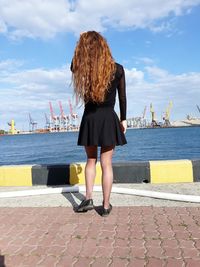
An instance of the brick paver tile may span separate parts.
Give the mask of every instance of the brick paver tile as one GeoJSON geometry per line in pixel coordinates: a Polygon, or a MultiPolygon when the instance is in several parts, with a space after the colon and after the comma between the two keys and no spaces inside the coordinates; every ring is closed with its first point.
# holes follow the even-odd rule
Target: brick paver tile
{"type": "Polygon", "coordinates": [[[161,243],[161,240],[159,239],[147,239],[145,242],[145,246],[148,247],[160,247],[161,243]]]}
{"type": "Polygon", "coordinates": [[[170,258],[166,259],[166,266],[164,267],[185,267],[185,264],[182,259],[179,259],[170,258]]]}
{"type": "Polygon", "coordinates": [[[53,240],[52,242],[52,246],[53,245],[68,246],[66,245],[70,242],[70,238],[62,237],[58,235],[60,234],[57,234],[53,240]]]}
{"type": "Polygon", "coordinates": [[[145,225],[144,224],[143,229],[146,233],[146,231],[149,232],[153,232],[158,230],[158,226],[154,223],[154,224],[145,225]]]}
{"type": "Polygon", "coordinates": [[[130,248],[128,247],[116,247],[113,249],[113,253],[112,256],[115,257],[120,257],[125,258],[129,257],[130,252],[130,248]]]}
{"type": "Polygon", "coordinates": [[[199,267],[200,265],[200,258],[196,259],[187,259],[185,260],[186,264],[186,267],[199,267]]]}
{"type": "Polygon", "coordinates": [[[23,246],[19,246],[19,250],[17,252],[18,255],[21,255],[28,256],[35,250],[37,246],[33,246],[21,245],[23,246]]]}
{"type": "Polygon", "coordinates": [[[142,259],[131,258],[129,262],[128,267],[144,267],[146,262],[146,260],[142,259]]]}
{"type": "Polygon", "coordinates": [[[114,231],[117,229],[117,228],[116,224],[103,224],[101,230],[114,231]]]}
{"type": "Polygon", "coordinates": [[[82,242],[84,241],[80,240],[76,241],[78,242],[73,242],[73,240],[72,240],[67,247],[68,255],[76,257],[79,256],[80,252],[82,248],[82,242]]]}
{"type": "Polygon", "coordinates": [[[30,267],[28,266],[32,267],[36,266],[40,266],[39,264],[44,258],[44,256],[39,256],[34,255],[30,256],[24,257],[23,262],[23,266],[27,266],[30,267]]]}
{"type": "Polygon", "coordinates": [[[194,258],[194,257],[198,258],[200,255],[199,251],[195,248],[181,248],[182,252],[184,258],[194,258]]]}
{"type": "Polygon", "coordinates": [[[116,239],[110,238],[104,238],[106,239],[100,238],[98,241],[98,246],[108,247],[107,248],[113,247],[115,240],[116,239]]]}
{"type": "Polygon", "coordinates": [[[167,257],[169,257],[180,258],[181,256],[181,252],[182,252],[180,248],[168,247],[163,248],[165,249],[164,255],[167,257]]]}
{"type": "Polygon", "coordinates": [[[64,267],[73,266],[73,262],[74,264],[77,260],[78,259],[71,256],[64,255],[60,257],[59,257],[58,261],[55,266],[58,267],[64,267]]]}
{"type": "Polygon", "coordinates": [[[153,258],[148,258],[148,261],[146,266],[149,267],[164,267],[165,263],[165,261],[161,259],[153,258]]]}
{"type": "Polygon", "coordinates": [[[21,255],[12,255],[14,256],[8,255],[10,256],[5,256],[4,259],[4,265],[3,264],[1,265],[0,263],[0,266],[5,267],[3,266],[9,267],[18,266],[20,267],[23,266],[22,263],[24,259],[25,258],[21,255]]]}
{"type": "Polygon", "coordinates": [[[130,231],[129,234],[129,238],[141,239],[144,238],[145,234],[144,231],[130,231]]]}
{"type": "Polygon", "coordinates": [[[97,239],[99,235],[99,231],[98,231],[95,229],[89,229],[87,234],[87,238],[92,238],[97,239]]]}
{"type": "Polygon", "coordinates": [[[97,247],[97,249],[95,255],[97,257],[111,257],[113,253],[113,248],[107,247],[109,248],[105,247],[97,247]]]}
{"type": "Polygon", "coordinates": [[[160,233],[157,231],[144,231],[145,235],[145,239],[146,238],[156,239],[160,237],[160,233]]]}
{"type": "Polygon", "coordinates": [[[145,258],[146,249],[143,247],[137,248],[139,247],[130,247],[130,257],[145,258]]]}
{"type": "Polygon", "coordinates": [[[80,256],[82,257],[86,257],[88,256],[92,257],[96,254],[97,248],[96,240],[94,239],[88,239],[84,241],[83,244],[83,245],[80,252],[80,256]]]}
{"type": "Polygon", "coordinates": [[[44,267],[56,266],[56,265],[58,262],[58,257],[50,255],[47,255],[39,264],[39,266],[44,267]]]}
{"type": "MultiPolygon", "coordinates": [[[[183,231],[178,230],[180,231],[175,231],[175,238],[180,239],[188,239],[192,236],[191,235],[189,232],[185,231],[181,230],[183,231]]],[[[196,232],[195,235],[197,234],[196,232]]]]}
{"type": "Polygon", "coordinates": [[[200,249],[200,239],[196,239],[194,240],[193,240],[195,244],[195,247],[199,249],[200,249]]]}
{"type": "Polygon", "coordinates": [[[171,230],[170,231],[164,230],[166,231],[160,231],[160,228],[159,230],[161,239],[162,238],[174,238],[175,236],[175,232],[171,230]]]}
{"type": "Polygon", "coordinates": [[[128,239],[116,238],[114,243],[113,246],[115,247],[119,246],[117,247],[127,247],[129,244],[129,240],[128,239]]]}
{"type": "Polygon", "coordinates": [[[144,239],[139,239],[129,238],[129,245],[130,247],[134,247],[138,248],[139,247],[144,247],[145,241],[144,239]]]}
{"type": "Polygon", "coordinates": [[[74,263],[73,267],[84,267],[88,266],[87,267],[91,266],[91,265],[94,260],[93,258],[79,257],[77,261],[74,263]]]}
{"type": "Polygon", "coordinates": [[[63,254],[66,249],[66,247],[64,246],[53,245],[51,246],[46,248],[46,253],[49,255],[57,255],[59,256],[63,254]]]}
{"type": "Polygon", "coordinates": [[[39,244],[44,245],[49,245],[51,242],[52,241],[48,238],[50,237],[42,238],[39,236],[34,236],[29,238],[23,243],[28,246],[39,245],[39,244]]]}
{"type": "Polygon", "coordinates": [[[110,267],[124,267],[128,266],[129,262],[129,259],[123,258],[114,258],[113,257],[112,262],[109,266],[110,267]]]}
{"type": "Polygon", "coordinates": [[[110,265],[111,261],[111,259],[109,258],[102,257],[98,258],[95,258],[93,264],[92,262],[92,267],[108,267],[110,265]]]}
{"type": "Polygon", "coordinates": [[[196,238],[200,239],[200,232],[198,227],[198,230],[194,230],[190,232],[190,230],[188,230],[190,233],[191,238],[196,238]]]}
{"type": "Polygon", "coordinates": [[[163,257],[164,253],[163,249],[160,247],[147,247],[147,253],[148,257],[152,257],[161,258],[163,257]]]}
{"type": "Polygon", "coordinates": [[[182,248],[194,248],[195,244],[196,243],[192,240],[179,239],[179,246],[182,248]]]}
{"type": "MultiPolygon", "coordinates": [[[[46,251],[47,247],[42,246],[38,245],[40,246],[33,246],[35,247],[31,250],[29,254],[39,256],[45,255],[46,253],[46,251]]],[[[22,253],[25,248],[25,253],[26,251],[25,247],[22,247],[21,250],[20,249],[18,253],[20,253],[22,249],[22,253]]]]}
{"type": "Polygon", "coordinates": [[[79,230],[81,229],[77,230],[72,234],[72,238],[76,237],[75,238],[77,237],[82,238],[86,238],[88,235],[88,231],[86,230],[79,230]]]}
{"type": "Polygon", "coordinates": [[[178,239],[163,239],[162,242],[162,247],[166,248],[164,247],[170,247],[175,248],[179,246],[179,244],[177,240],[178,239]]]}
{"type": "Polygon", "coordinates": [[[113,238],[115,235],[116,234],[114,230],[113,231],[101,230],[100,231],[98,237],[101,238],[113,238]]]}
{"type": "Polygon", "coordinates": [[[4,255],[16,255],[17,253],[20,249],[20,247],[19,246],[9,245],[6,247],[1,248],[1,253],[4,255]]]}

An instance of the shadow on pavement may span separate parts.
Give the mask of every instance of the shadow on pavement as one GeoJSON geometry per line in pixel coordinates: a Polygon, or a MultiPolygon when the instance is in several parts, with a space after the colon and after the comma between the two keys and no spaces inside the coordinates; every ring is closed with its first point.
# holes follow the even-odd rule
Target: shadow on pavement
{"type": "Polygon", "coordinates": [[[0,267],[6,267],[4,260],[4,256],[0,255],[0,267]]]}
{"type": "Polygon", "coordinates": [[[85,199],[84,195],[78,192],[76,193],[62,193],[63,196],[70,202],[72,206],[74,211],[75,211],[79,204],[75,201],[74,197],[78,199],[80,201],[84,200],[85,199]]]}
{"type": "MultiPolygon", "coordinates": [[[[62,193],[62,194],[71,204],[73,208],[74,212],[76,212],[76,210],[79,204],[75,201],[75,199],[76,197],[79,201],[80,202],[85,199],[85,196],[82,194],[78,192],[76,193],[62,193]]],[[[101,216],[102,214],[102,205],[98,206],[94,206],[94,210],[101,216]]]]}

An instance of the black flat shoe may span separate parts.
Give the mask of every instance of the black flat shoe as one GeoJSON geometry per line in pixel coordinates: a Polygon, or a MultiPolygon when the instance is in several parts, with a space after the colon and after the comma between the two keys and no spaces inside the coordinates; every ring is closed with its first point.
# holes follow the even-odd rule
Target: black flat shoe
{"type": "Polygon", "coordinates": [[[110,208],[106,209],[103,207],[101,216],[103,217],[107,217],[110,213],[112,209],[112,205],[110,204],[109,203],[109,207],[110,208]]]}
{"type": "Polygon", "coordinates": [[[93,200],[91,199],[87,200],[83,200],[80,204],[75,210],[77,212],[85,212],[89,210],[92,210],[94,208],[93,204],[93,200]]]}

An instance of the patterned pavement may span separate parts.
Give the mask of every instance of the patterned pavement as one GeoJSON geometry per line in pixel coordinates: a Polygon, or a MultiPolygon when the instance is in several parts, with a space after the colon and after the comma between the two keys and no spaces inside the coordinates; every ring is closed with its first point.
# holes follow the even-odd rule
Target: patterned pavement
{"type": "Polygon", "coordinates": [[[113,207],[113,210],[109,217],[103,219],[99,214],[99,209],[80,214],[74,213],[73,209],[68,207],[48,207],[44,208],[40,207],[32,208],[17,207],[13,208],[0,208],[0,267],[34,267],[38,266],[43,267],[66,267],[70,266],[79,267],[96,266],[103,267],[111,267],[128,266],[137,267],[141,266],[156,267],[162,266],[179,267],[187,266],[194,267],[200,266],[200,207],[162,207],[144,206],[142,207],[113,207]]]}

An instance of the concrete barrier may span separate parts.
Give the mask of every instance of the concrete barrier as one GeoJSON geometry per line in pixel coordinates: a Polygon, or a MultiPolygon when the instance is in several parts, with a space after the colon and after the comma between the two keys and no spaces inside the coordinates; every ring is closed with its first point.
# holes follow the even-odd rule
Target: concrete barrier
{"type": "MultiPolygon", "coordinates": [[[[168,183],[191,182],[196,182],[200,181],[200,160],[171,160],[151,161],[141,162],[143,161],[133,162],[123,162],[113,163],[114,183],[168,183]]],[[[50,185],[48,186],[71,184],[71,185],[78,184],[85,184],[84,175],[85,163],[70,163],[72,164],[48,165],[30,165],[0,166],[0,186],[21,186],[44,185],[50,185]]],[[[98,161],[96,168],[95,186],[101,184],[101,167],[98,161]]]]}

